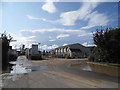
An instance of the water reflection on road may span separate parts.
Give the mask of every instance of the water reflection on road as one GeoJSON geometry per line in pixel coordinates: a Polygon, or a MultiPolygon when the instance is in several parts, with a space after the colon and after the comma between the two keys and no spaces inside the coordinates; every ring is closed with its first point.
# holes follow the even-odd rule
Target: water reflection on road
{"type": "Polygon", "coordinates": [[[13,64],[12,69],[10,73],[11,74],[23,74],[28,73],[34,71],[40,71],[45,69],[48,67],[45,65],[37,66],[33,66],[31,62],[32,61],[27,60],[29,59],[23,58],[23,59],[19,57],[18,57],[16,61],[14,62],[10,62],[10,64],[13,64]]]}
{"type": "Polygon", "coordinates": [[[33,66],[31,62],[32,61],[30,61],[24,57],[22,58],[23,57],[18,57],[16,61],[8,62],[12,65],[10,73],[7,73],[0,75],[0,77],[2,81],[0,84],[0,87],[8,87],[6,86],[10,83],[12,86],[13,84],[15,88],[15,82],[24,78],[25,78],[24,84],[25,83],[26,83],[25,86],[22,87],[28,87],[27,84],[28,82],[26,81],[28,81],[26,77],[28,76],[25,76],[29,74],[26,74],[34,71],[41,71],[46,69],[48,67],[45,65],[37,66],[33,66]]]}
{"type": "Polygon", "coordinates": [[[22,74],[26,73],[31,72],[31,69],[26,69],[27,66],[28,68],[31,64],[31,62],[26,59],[18,57],[16,61],[14,62],[10,62],[10,64],[13,64],[12,69],[10,72],[10,74],[22,74]]]}
{"type": "Polygon", "coordinates": [[[53,71],[54,70],[64,70],[65,67],[68,67],[68,65],[71,65],[72,68],[76,68],[87,71],[91,71],[91,69],[87,64],[83,63],[81,63],[81,62],[76,64],[76,60],[74,64],[74,62],[72,62],[65,64],[61,65],[57,65],[57,67],[53,65],[45,65],[47,64],[39,65],[32,65],[32,62],[27,59],[24,57],[23,58],[19,57],[18,57],[16,61],[12,62],[9,62],[12,66],[13,64],[12,69],[9,74],[5,75],[4,74],[2,79],[5,80],[6,79],[7,80],[8,79],[14,81],[19,80],[22,76],[27,74],[28,73],[35,71],[52,70],[50,69],[51,67],[53,71]],[[58,68],[60,69],[57,69],[58,68]]]}
{"type": "MultiPolygon", "coordinates": [[[[56,84],[59,88],[61,84],[64,87],[72,87],[71,85],[75,86],[76,87],[91,87],[93,85],[92,87],[94,87],[95,85],[99,87],[95,82],[101,83],[102,84],[104,88],[104,84],[105,83],[107,82],[108,83],[110,77],[103,75],[102,76],[96,73],[93,73],[89,65],[83,59],[79,60],[73,60],[67,59],[61,60],[52,60],[54,59],[39,61],[30,61],[25,58],[25,55],[24,57],[20,56],[20,58],[19,56],[15,62],[11,62],[9,63],[13,65],[12,68],[12,69],[10,73],[6,73],[0,76],[1,78],[2,76],[2,86],[0,82],[0,87],[9,88],[27,88],[32,87],[32,86],[37,88],[40,87],[54,87],[56,84]],[[102,78],[103,81],[100,80],[98,80],[100,76],[101,79],[102,78]],[[95,81],[93,83],[92,85],[91,83],[91,81],[95,81]],[[70,77],[74,77],[75,78],[74,80],[70,77]],[[67,86],[68,83],[72,83],[71,84],[67,86]],[[89,85],[87,84],[88,82],[89,79],[89,85]],[[106,79],[108,81],[104,81],[106,79]]],[[[110,85],[106,86],[105,87],[111,86],[113,83],[115,87],[117,84],[113,82],[110,82],[110,85]]]]}
{"type": "Polygon", "coordinates": [[[25,58],[27,57],[20,57],[22,56],[18,57],[16,61],[15,62],[11,62],[9,63],[13,65],[12,68],[11,72],[9,73],[14,74],[21,74],[28,73],[34,71],[41,71],[49,68],[50,67],[55,67],[53,66],[60,67],[62,70],[63,68],[61,67],[68,67],[69,64],[71,66],[69,67],[75,68],[79,68],[77,69],[88,71],[92,71],[89,65],[88,65],[82,61],[75,61],[67,63],[68,64],[65,63],[61,65],[49,65],[49,62],[47,66],[46,64],[40,65],[33,65],[32,62],[27,59],[25,58]]]}
{"type": "Polygon", "coordinates": [[[86,63],[82,63],[80,64],[71,64],[70,67],[73,68],[74,68],[85,71],[92,71],[91,67],[86,63]]]}
{"type": "Polygon", "coordinates": [[[91,67],[88,65],[90,64],[88,64],[84,61],[76,61],[78,62],[74,62],[69,65],[72,69],[73,68],[85,71],[92,71],[91,67]]]}

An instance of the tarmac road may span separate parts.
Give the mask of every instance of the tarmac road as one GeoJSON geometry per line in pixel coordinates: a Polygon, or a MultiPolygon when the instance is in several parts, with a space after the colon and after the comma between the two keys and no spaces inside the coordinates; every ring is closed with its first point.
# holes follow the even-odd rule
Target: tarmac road
{"type": "MultiPolygon", "coordinates": [[[[33,68],[37,70],[38,71],[33,71],[29,73],[25,74],[13,75],[5,74],[1,76],[3,81],[2,82],[2,87],[5,88],[118,88],[118,79],[119,78],[97,73],[90,71],[85,71],[78,69],[76,69],[68,67],[68,63],[69,64],[73,62],[78,62],[78,61],[82,63],[85,61],[83,60],[62,60],[57,60],[50,59],[52,60],[35,61],[31,61],[31,67],[35,67],[33,68]],[[43,69],[40,68],[44,67],[43,68],[43,69]]],[[[21,56],[22,60],[26,60],[27,59],[23,56],[21,56]]]]}

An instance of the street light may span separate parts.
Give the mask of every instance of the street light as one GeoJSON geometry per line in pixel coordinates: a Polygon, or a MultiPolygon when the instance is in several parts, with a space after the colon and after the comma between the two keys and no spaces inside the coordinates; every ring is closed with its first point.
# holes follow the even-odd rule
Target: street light
{"type": "Polygon", "coordinates": [[[38,46],[40,52],[40,44],[42,43],[38,43],[38,46]]]}

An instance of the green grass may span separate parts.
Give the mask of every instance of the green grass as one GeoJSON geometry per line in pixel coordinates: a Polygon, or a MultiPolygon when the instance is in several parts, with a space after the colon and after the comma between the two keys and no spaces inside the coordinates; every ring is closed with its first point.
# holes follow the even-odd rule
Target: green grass
{"type": "MultiPolygon", "coordinates": [[[[120,64],[117,63],[108,63],[108,62],[93,62],[93,63],[98,63],[98,64],[105,64],[105,65],[116,66],[116,67],[120,67],[120,64]]],[[[91,61],[92,62],[92,61],[91,61]]]]}
{"type": "Polygon", "coordinates": [[[120,67],[120,64],[112,63],[108,63],[108,65],[116,66],[120,67]]]}

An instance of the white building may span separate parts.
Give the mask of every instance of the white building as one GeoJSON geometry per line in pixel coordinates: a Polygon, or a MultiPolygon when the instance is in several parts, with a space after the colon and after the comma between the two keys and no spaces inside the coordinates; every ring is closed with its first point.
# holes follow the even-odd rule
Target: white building
{"type": "Polygon", "coordinates": [[[39,54],[38,49],[38,45],[36,44],[32,44],[32,48],[29,49],[28,47],[26,50],[26,55],[28,55],[39,54]]]}
{"type": "Polygon", "coordinates": [[[51,56],[62,57],[69,57],[74,58],[87,57],[90,55],[93,47],[86,47],[78,43],[74,44],[70,44],[70,45],[63,46],[56,48],[55,49],[50,51],[51,55],[51,56]]]}
{"type": "Polygon", "coordinates": [[[38,54],[38,45],[36,44],[32,44],[31,53],[34,54],[38,54]]]}

